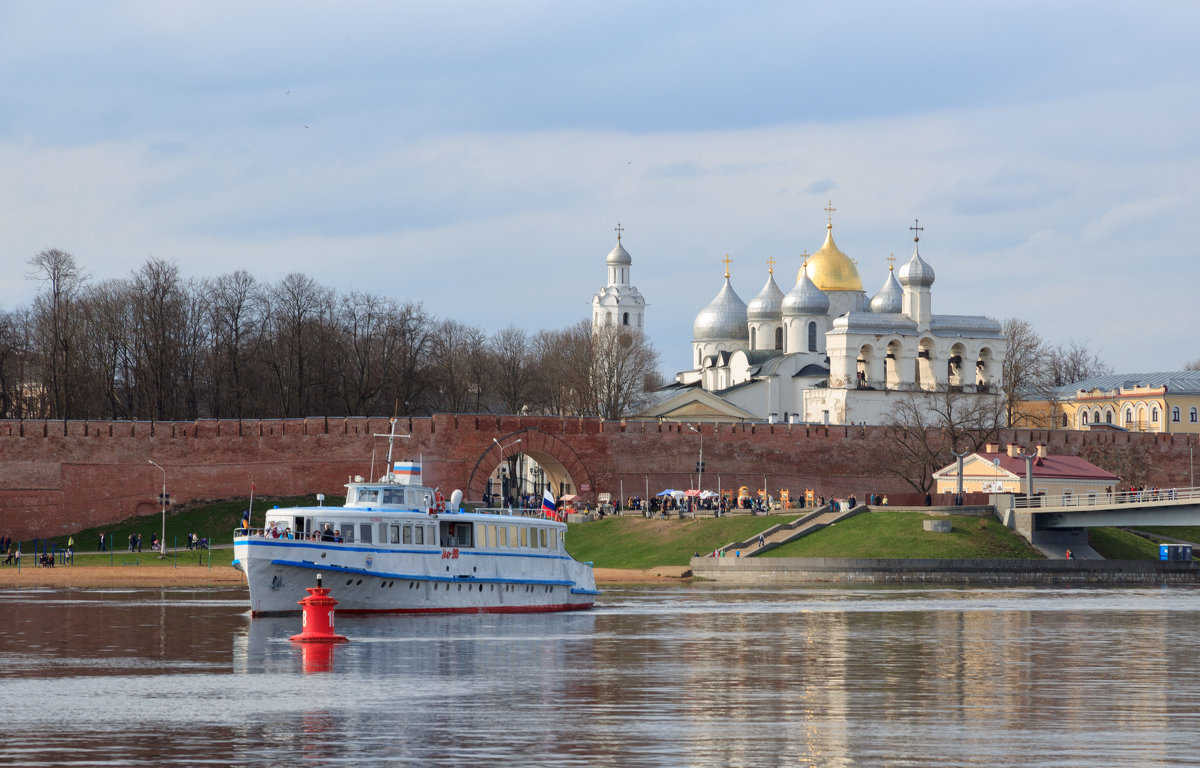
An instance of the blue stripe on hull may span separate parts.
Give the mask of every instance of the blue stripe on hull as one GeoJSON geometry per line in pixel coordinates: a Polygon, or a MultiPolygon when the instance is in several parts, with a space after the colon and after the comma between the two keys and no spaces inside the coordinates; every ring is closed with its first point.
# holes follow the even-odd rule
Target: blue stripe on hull
{"type": "MultiPolygon", "coordinates": [[[[485,578],[470,576],[433,576],[384,572],[328,564],[319,564],[314,562],[282,560],[271,560],[271,565],[287,566],[316,571],[350,574],[388,579],[445,583],[460,583],[510,584],[548,586],[564,586],[573,587],[575,582],[566,580],[485,578]]],[[[577,592],[581,594],[598,594],[600,592],[577,592]]]]}

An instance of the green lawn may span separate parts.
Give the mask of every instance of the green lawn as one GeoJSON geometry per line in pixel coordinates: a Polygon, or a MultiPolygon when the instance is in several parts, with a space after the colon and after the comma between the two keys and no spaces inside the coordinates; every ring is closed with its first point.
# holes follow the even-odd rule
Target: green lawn
{"type": "Polygon", "coordinates": [[[652,520],[637,516],[611,516],[599,521],[570,525],[567,535],[567,549],[577,560],[593,562],[596,567],[642,569],[660,566],[687,565],[694,553],[710,553],[717,548],[734,541],[746,540],[775,525],[793,520],[797,516],[737,516],[691,520],[652,520]]]}
{"type": "MultiPolygon", "coordinates": [[[[186,536],[190,532],[207,539],[214,545],[232,544],[233,532],[240,524],[243,513],[248,507],[248,498],[185,505],[179,508],[168,507],[166,519],[166,538],[169,551],[176,546],[186,553],[186,536]]],[[[97,550],[99,533],[104,532],[109,542],[109,549],[120,555],[123,551],[127,556],[130,533],[141,533],[143,555],[149,554],[151,536],[161,533],[163,522],[161,512],[142,517],[130,519],[109,525],[89,528],[72,533],[76,552],[92,552],[97,550]]],[[[258,527],[263,525],[267,511],[273,507],[305,507],[318,505],[312,496],[274,498],[255,498],[251,524],[258,527]]],[[[51,544],[58,549],[65,549],[68,535],[48,538],[51,544]]],[[[325,506],[341,506],[345,500],[341,497],[327,497],[325,506]]],[[[32,542],[26,542],[23,551],[33,551],[32,542]]],[[[38,538],[38,550],[43,545],[38,538]]]]}
{"type": "Polygon", "coordinates": [[[855,516],[763,554],[764,557],[894,558],[1007,559],[1044,559],[1044,555],[1026,542],[1022,537],[1006,528],[993,518],[965,516],[933,516],[909,512],[877,511],[855,516]],[[953,527],[950,533],[936,533],[923,530],[923,521],[929,519],[950,519],[953,527]]]}
{"type": "Polygon", "coordinates": [[[1113,560],[1159,560],[1158,544],[1132,533],[1116,528],[1092,528],[1088,532],[1090,546],[1106,559],[1113,560]]]}

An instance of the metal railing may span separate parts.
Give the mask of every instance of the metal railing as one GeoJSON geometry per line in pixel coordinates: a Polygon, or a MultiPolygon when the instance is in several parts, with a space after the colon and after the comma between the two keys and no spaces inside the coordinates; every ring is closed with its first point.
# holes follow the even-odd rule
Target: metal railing
{"type": "Polygon", "coordinates": [[[1014,494],[1013,508],[1019,509],[1074,508],[1104,506],[1124,504],[1175,504],[1200,502],[1200,488],[1190,487],[1186,488],[1157,488],[1134,491],[1091,492],[1050,496],[1037,494],[1030,498],[1023,494],[1014,494]]]}

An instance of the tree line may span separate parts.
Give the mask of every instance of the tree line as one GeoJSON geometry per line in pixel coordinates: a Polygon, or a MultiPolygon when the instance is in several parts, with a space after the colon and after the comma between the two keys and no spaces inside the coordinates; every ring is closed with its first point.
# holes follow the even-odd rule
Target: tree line
{"type": "Polygon", "coordinates": [[[615,327],[594,331],[586,320],[564,328],[531,332],[512,326],[490,333],[454,320],[435,317],[418,302],[401,301],[367,292],[337,292],[298,272],[265,284],[243,269],[209,279],[185,278],[173,262],[152,257],[125,278],[92,282],[70,253],[48,249],[29,259],[30,277],[41,285],[31,305],[0,313],[0,418],[191,420],[199,418],[292,418],[309,416],[426,415],[436,412],[472,412],[620,417],[636,409],[659,383],[657,352],[641,333],[615,327]]]}

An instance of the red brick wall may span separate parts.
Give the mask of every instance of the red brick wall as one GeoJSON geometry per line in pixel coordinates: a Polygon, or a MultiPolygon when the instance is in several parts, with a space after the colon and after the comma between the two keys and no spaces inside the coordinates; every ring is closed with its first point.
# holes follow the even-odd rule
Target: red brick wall
{"type": "MultiPolygon", "coordinates": [[[[258,495],[340,494],[349,475],[370,475],[383,473],[388,442],[374,436],[390,429],[387,419],[311,419],[282,421],[116,422],[0,422],[0,533],[19,538],[57,534],[155,511],[163,474],[147,462],[151,459],[166,468],[168,490],[175,504],[202,499],[247,497],[253,481],[258,495]]],[[[650,422],[603,422],[597,419],[464,415],[439,415],[403,421],[397,431],[413,437],[397,442],[395,458],[421,458],[426,483],[447,490],[462,488],[469,500],[481,498],[487,477],[502,458],[493,438],[505,446],[520,437],[519,450],[547,452],[564,464],[585,500],[604,492],[629,496],[691,487],[701,439],[685,425],[650,422]]],[[[705,487],[715,489],[718,474],[723,488],[762,487],[764,476],[772,496],[785,486],[795,495],[810,487],[825,497],[853,494],[864,500],[870,492],[903,494],[912,490],[898,478],[873,476],[866,466],[876,428],[709,424],[698,425],[704,433],[705,487]]],[[[1003,436],[1028,448],[1046,442],[1051,453],[1138,450],[1149,462],[1147,483],[1167,487],[1189,485],[1189,457],[1187,436],[1031,430],[1015,430],[1003,436]]]]}

